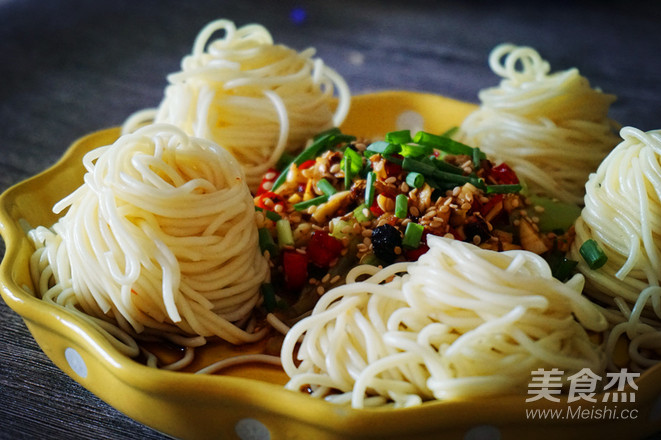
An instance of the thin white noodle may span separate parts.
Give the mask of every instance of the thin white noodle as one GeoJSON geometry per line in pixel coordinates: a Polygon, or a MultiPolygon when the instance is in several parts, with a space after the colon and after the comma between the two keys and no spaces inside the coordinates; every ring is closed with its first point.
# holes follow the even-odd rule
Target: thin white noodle
{"type": "Polygon", "coordinates": [[[283,151],[293,152],[303,147],[307,139],[332,126],[339,126],[344,120],[350,107],[350,91],[344,79],[319,58],[314,58],[315,51],[312,47],[299,52],[285,46],[275,44],[269,32],[263,26],[252,24],[237,28],[233,22],[222,19],[211,22],[200,31],[193,45],[192,53],[182,58],[181,71],[169,75],[163,99],[157,108],[140,111],[130,116],[123,125],[123,132],[127,133],[146,123],[153,122],[174,124],[192,136],[210,139],[230,151],[244,168],[248,185],[253,191],[257,188],[265,171],[276,164],[283,151]],[[332,110],[331,99],[337,91],[337,108],[332,110]],[[212,39],[217,32],[224,32],[223,38],[212,39]]]}
{"type": "MultiPolygon", "coordinates": [[[[139,353],[133,337],[157,334],[188,347],[201,346],[208,337],[218,337],[234,344],[250,342],[263,338],[266,329],[255,332],[239,327],[239,323],[248,321],[253,309],[262,300],[258,290],[268,275],[268,266],[259,249],[253,202],[241,168],[231,154],[207,140],[191,138],[173,125],[160,124],[143,127],[133,133],[121,136],[114,144],[98,148],[88,153],[83,161],[87,170],[83,185],[54,206],[54,211],[67,211],[51,228],[39,226],[27,233],[37,248],[31,260],[31,274],[38,294],[46,300],[65,306],[107,334],[112,343],[132,357],[139,353]]],[[[192,349],[181,360],[165,368],[181,368],[192,361],[192,349]]]]}
{"type": "Polygon", "coordinates": [[[533,48],[502,44],[495,47],[489,56],[489,65],[494,72],[503,78],[499,86],[482,90],[479,94],[480,108],[468,116],[461,126],[461,141],[477,146],[497,161],[507,162],[532,191],[555,197],[563,201],[580,205],[583,198],[584,185],[589,175],[619,140],[614,131],[615,123],[608,118],[608,111],[615,97],[590,87],[588,80],[575,69],[551,73],[549,64],[533,48]]]}
{"type": "Polygon", "coordinates": [[[471,244],[429,235],[430,250],[416,262],[390,266],[376,272],[374,268],[361,266],[352,270],[348,284],[329,290],[319,300],[310,316],[293,325],[285,337],[281,353],[283,368],[290,378],[286,388],[297,390],[309,386],[314,396],[359,407],[393,401],[395,406],[415,405],[425,400],[520,392],[529,381],[530,372],[538,368],[558,367],[568,375],[588,367],[598,374],[605,368],[606,361],[602,349],[590,341],[586,330],[604,331],[608,323],[596,306],[582,295],[583,279],[579,274],[565,284],[553,278],[546,262],[536,254],[519,250],[500,253],[481,249],[471,244]],[[372,275],[366,281],[353,282],[364,274],[372,275]],[[381,400],[370,402],[373,396],[382,396],[381,400]],[[491,286],[488,292],[483,289],[484,284],[491,286]]]}
{"type": "Polygon", "coordinates": [[[272,313],[268,313],[266,317],[266,321],[276,330],[282,334],[285,336],[290,329],[290,327],[282,321],[275,315],[272,313]]]}
{"type": "Polygon", "coordinates": [[[631,340],[629,348],[632,368],[643,369],[659,362],[660,358],[650,359],[643,354],[649,347],[657,347],[661,340],[661,290],[659,279],[661,275],[661,129],[645,132],[633,127],[624,127],[620,132],[623,141],[614,148],[590,177],[586,185],[585,207],[575,225],[576,237],[569,256],[579,262],[578,268],[586,277],[586,293],[609,306],[611,310],[606,316],[614,327],[609,334],[608,349],[614,350],[617,339],[624,334],[631,340]],[[580,254],[580,246],[589,239],[595,240],[608,258],[605,265],[596,270],[591,270],[580,254]]]}

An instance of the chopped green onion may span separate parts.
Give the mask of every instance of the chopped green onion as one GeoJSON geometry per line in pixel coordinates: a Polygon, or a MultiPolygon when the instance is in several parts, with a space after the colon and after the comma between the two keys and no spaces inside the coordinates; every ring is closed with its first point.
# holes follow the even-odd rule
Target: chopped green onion
{"type": "Polygon", "coordinates": [[[480,151],[474,153],[475,148],[453,140],[448,137],[437,135],[422,131],[419,131],[413,138],[414,142],[425,145],[429,145],[452,154],[462,154],[481,159],[486,158],[486,155],[480,151]]]}
{"type": "Polygon", "coordinates": [[[314,158],[319,155],[322,151],[326,150],[342,142],[350,142],[356,139],[354,136],[340,134],[339,129],[332,129],[316,136],[314,142],[291,161],[282,171],[274,183],[271,190],[274,191],[286,180],[286,176],[292,164],[296,166],[300,165],[306,161],[314,158]]]}
{"type": "Polygon", "coordinates": [[[435,166],[409,157],[405,157],[402,164],[404,170],[417,172],[422,174],[426,177],[432,177],[443,182],[450,182],[458,184],[464,184],[472,181],[471,180],[470,176],[459,175],[439,170],[435,166]]]}
{"type": "Polygon", "coordinates": [[[592,239],[587,239],[581,246],[579,250],[581,255],[591,269],[595,270],[601,267],[606,263],[608,258],[596,241],[592,239]]]}
{"type": "Polygon", "coordinates": [[[407,248],[414,249],[419,248],[422,235],[424,230],[424,226],[413,222],[409,222],[405,230],[404,237],[402,241],[402,245],[407,248]]]}
{"type": "Polygon", "coordinates": [[[376,153],[380,154],[387,148],[390,143],[385,141],[375,141],[366,147],[365,151],[367,151],[371,153],[376,153]]]}
{"type": "Polygon", "coordinates": [[[557,200],[541,196],[531,195],[529,197],[533,212],[539,219],[538,225],[541,231],[544,232],[557,230],[566,231],[572,226],[581,213],[581,208],[573,203],[569,203],[561,202],[557,200]]]}
{"type": "Polygon", "coordinates": [[[376,174],[372,171],[370,171],[367,176],[366,182],[365,197],[365,204],[369,207],[371,207],[374,201],[376,189],[375,186],[376,178],[376,174]]]}
{"type": "Polygon", "coordinates": [[[403,169],[410,172],[412,171],[420,173],[424,176],[426,181],[432,186],[438,189],[445,190],[449,189],[469,183],[473,184],[477,188],[485,190],[486,186],[484,180],[474,175],[466,176],[443,171],[439,169],[434,165],[426,162],[409,157],[405,157],[402,164],[403,169]]]}
{"type": "Polygon", "coordinates": [[[552,271],[552,276],[557,279],[563,282],[567,280],[574,270],[578,263],[577,261],[568,259],[563,255],[559,252],[557,252],[552,254],[549,258],[549,265],[552,271]]]}
{"type": "Polygon", "coordinates": [[[304,201],[294,204],[293,206],[296,211],[301,211],[306,209],[310,207],[311,206],[316,206],[326,202],[328,200],[328,196],[324,195],[304,201]]]}
{"type": "Polygon", "coordinates": [[[385,139],[388,142],[394,144],[405,144],[411,142],[412,138],[411,137],[410,130],[401,130],[399,131],[393,131],[386,134],[385,139]]]}
{"type": "Polygon", "coordinates": [[[434,147],[440,145],[442,140],[442,136],[440,136],[430,133],[422,131],[418,131],[413,137],[413,141],[419,144],[428,145],[434,147]]]}
{"type": "Polygon", "coordinates": [[[448,172],[454,174],[463,175],[463,169],[448,162],[444,160],[439,160],[435,159],[430,161],[434,166],[442,171],[448,172]]]}
{"type": "Polygon", "coordinates": [[[376,141],[368,146],[366,149],[367,152],[374,154],[381,154],[382,156],[391,155],[399,153],[401,149],[399,145],[394,144],[384,141],[376,141]]]}
{"type": "Polygon", "coordinates": [[[278,249],[268,228],[258,228],[259,243],[260,249],[263,254],[267,250],[271,256],[276,256],[278,253],[278,249]]]}
{"type": "Polygon", "coordinates": [[[554,268],[552,275],[557,279],[564,282],[566,280],[567,280],[577,265],[578,263],[577,261],[568,259],[564,257],[559,264],[554,268]]]}
{"type": "Polygon", "coordinates": [[[404,194],[398,194],[395,200],[395,216],[401,219],[406,218],[408,214],[408,197],[404,194]]]}
{"type": "Polygon", "coordinates": [[[475,186],[475,187],[484,191],[486,191],[487,187],[486,183],[485,183],[484,179],[477,177],[474,173],[469,176],[469,182],[475,186]]]}
{"type": "Polygon", "coordinates": [[[409,171],[417,172],[426,176],[435,176],[435,174],[438,170],[431,164],[408,157],[405,157],[403,161],[403,169],[409,171]]]}
{"type": "Polygon", "coordinates": [[[340,218],[336,217],[331,219],[329,223],[329,230],[331,230],[330,235],[333,237],[341,240],[348,237],[354,232],[353,225],[356,222],[352,219],[348,220],[344,220],[340,218]]]}
{"type": "Polygon", "coordinates": [[[407,174],[406,179],[406,183],[410,186],[408,187],[416,188],[420,188],[424,185],[425,180],[424,176],[420,173],[412,171],[407,174]]]}
{"type": "Polygon", "coordinates": [[[472,153],[473,163],[476,168],[479,167],[482,153],[480,149],[476,147],[474,147],[472,153]]]}
{"type": "Polygon", "coordinates": [[[486,194],[497,194],[516,193],[520,192],[523,187],[519,184],[502,184],[500,185],[487,185],[486,190],[486,194]]]}
{"type": "Polygon", "coordinates": [[[371,220],[371,213],[369,209],[365,204],[362,204],[358,206],[358,207],[354,209],[353,214],[355,219],[360,223],[371,220]]]}
{"type": "Polygon", "coordinates": [[[344,155],[341,164],[343,170],[345,175],[344,181],[345,185],[345,189],[349,189],[352,184],[353,177],[360,174],[363,167],[362,156],[357,152],[352,149],[347,147],[344,152],[344,155]]]}
{"type": "Polygon", "coordinates": [[[353,174],[351,166],[352,162],[351,156],[345,154],[343,158],[344,183],[345,189],[350,189],[352,182],[353,174]]]}
{"type": "Polygon", "coordinates": [[[278,239],[278,243],[281,249],[287,246],[293,246],[294,244],[293,235],[290,223],[288,219],[282,219],[276,221],[276,228],[278,239]]]}
{"type": "Polygon", "coordinates": [[[429,145],[409,144],[402,144],[401,147],[401,155],[407,157],[405,156],[415,157],[415,158],[419,157],[428,156],[433,153],[433,147],[429,145]]]}
{"type": "Polygon", "coordinates": [[[260,289],[264,299],[264,305],[267,311],[268,312],[272,312],[275,310],[277,303],[276,297],[275,290],[274,286],[270,283],[263,283],[260,289]]]}
{"type": "Polygon", "coordinates": [[[325,195],[328,197],[330,197],[337,192],[337,191],[330,182],[329,183],[326,179],[322,178],[317,182],[317,186],[320,191],[325,195]]]}
{"type": "Polygon", "coordinates": [[[281,219],[282,217],[277,213],[273,211],[262,209],[261,207],[255,206],[255,210],[263,212],[267,218],[273,221],[277,221],[281,219]]]}

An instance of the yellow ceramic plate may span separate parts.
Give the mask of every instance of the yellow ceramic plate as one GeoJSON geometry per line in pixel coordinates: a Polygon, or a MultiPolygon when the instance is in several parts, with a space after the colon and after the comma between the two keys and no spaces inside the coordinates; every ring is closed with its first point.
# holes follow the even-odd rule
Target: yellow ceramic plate
{"type": "MultiPolygon", "coordinates": [[[[363,439],[369,437],[384,439],[502,439],[639,438],[661,429],[661,369],[649,370],[639,381],[634,403],[605,404],[583,401],[554,403],[544,399],[527,403],[524,396],[508,396],[465,401],[431,402],[409,409],[351,409],[282,389],[287,378],[279,369],[267,366],[238,367],[219,375],[197,375],[186,372],[172,372],[146,367],[121,354],[102,336],[84,322],[60,308],[44,303],[32,295],[28,264],[32,249],[22,226],[24,221],[33,226],[54,224],[56,217],[51,211],[53,204],[83,183],[81,157],[92,148],[112,143],[120,133],[116,128],[93,133],[75,142],[60,161],[48,170],[7,190],[0,198],[0,227],[7,249],[0,271],[3,298],[12,309],[22,316],[35,339],[52,361],[68,375],[113,407],[142,423],[173,436],[189,439],[237,437],[255,439],[363,439]],[[564,419],[528,419],[525,411],[548,408],[573,411],[564,419]],[[609,414],[595,415],[595,409],[617,408],[619,417],[625,408],[631,416],[627,420],[609,418],[609,414]],[[581,416],[579,410],[593,411],[581,416]]],[[[353,97],[351,110],[343,127],[344,132],[367,137],[383,136],[388,131],[405,128],[441,132],[461,122],[475,106],[434,95],[394,91],[353,97]]],[[[202,363],[226,356],[261,349],[260,345],[235,348],[217,344],[202,349],[196,362],[202,363]]]]}

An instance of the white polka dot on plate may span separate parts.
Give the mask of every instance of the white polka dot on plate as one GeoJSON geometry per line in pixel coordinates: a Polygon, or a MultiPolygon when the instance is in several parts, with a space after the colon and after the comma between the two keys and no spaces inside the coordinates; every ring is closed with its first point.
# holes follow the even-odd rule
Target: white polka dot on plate
{"type": "Polygon", "coordinates": [[[464,440],[501,440],[502,436],[500,430],[494,426],[490,425],[481,425],[472,428],[465,433],[464,440]]]}
{"type": "Polygon", "coordinates": [[[88,373],[86,364],[82,357],[75,349],[69,347],[65,349],[65,358],[73,371],[82,378],[86,378],[88,373]]]}
{"type": "Polygon", "coordinates": [[[399,114],[396,120],[396,130],[405,130],[407,129],[414,133],[423,129],[424,123],[424,117],[419,113],[415,111],[410,110],[406,110],[399,114]]]}
{"type": "Polygon", "coordinates": [[[235,426],[235,432],[241,440],[270,440],[270,433],[268,429],[264,424],[257,420],[252,418],[245,418],[238,421],[235,426]]]}

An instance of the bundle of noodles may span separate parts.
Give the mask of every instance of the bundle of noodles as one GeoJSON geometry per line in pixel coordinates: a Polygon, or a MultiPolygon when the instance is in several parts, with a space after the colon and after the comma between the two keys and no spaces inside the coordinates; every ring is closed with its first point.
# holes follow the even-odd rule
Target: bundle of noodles
{"type": "Polygon", "coordinates": [[[552,277],[549,267],[542,258],[530,252],[517,250],[500,253],[479,248],[471,244],[436,236],[429,236],[430,250],[415,263],[399,263],[380,270],[371,266],[359,266],[350,273],[347,284],[333,289],[323,295],[311,315],[293,326],[286,336],[281,353],[283,366],[290,379],[287,388],[296,390],[309,387],[313,395],[337,402],[350,402],[355,407],[382,404],[390,400],[397,406],[415,405],[423,400],[499,394],[524,391],[532,372],[539,368],[558,368],[569,375],[587,367],[599,375],[605,364],[603,353],[589,338],[585,328],[597,331],[606,330],[606,320],[589,300],[582,296],[583,278],[579,273],[565,284],[552,277]],[[364,275],[371,275],[365,282],[351,282],[364,275]]]}
{"type": "Polygon", "coordinates": [[[114,144],[101,147],[87,153],[83,160],[86,171],[83,184],[53,207],[55,213],[69,209],[51,228],[40,226],[30,231],[29,235],[37,248],[31,260],[31,271],[35,287],[44,299],[68,307],[123,342],[113,341],[121,349],[135,356],[136,346],[129,336],[156,334],[189,339],[196,344],[204,343],[205,338],[216,336],[235,344],[257,340],[263,336],[263,331],[253,331],[247,326],[253,309],[260,299],[259,289],[268,272],[267,265],[260,253],[252,199],[240,166],[229,153],[207,140],[191,138],[175,127],[164,125],[150,125],[119,138],[114,144]]]}
{"type": "Polygon", "coordinates": [[[249,187],[255,191],[267,169],[274,166],[285,150],[291,152],[304,146],[307,139],[324,130],[341,124],[348,112],[350,96],[348,88],[342,77],[314,56],[315,50],[311,48],[298,52],[283,45],[275,45],[269,32],[263,26],[252,24],[237,29],[230,20],[217,20],[209,24],[198,34],[191,54],[182,58],[181,71],[169,75],[164,98],[157,109],[150,109],[136,113],[124,123],[124,133],[147,121],[175,124],[189,135],[212,140],[230,151],[244,168],[249,187]],[[337,108],[332,112],[331,100],[336,89],[339,96],[337,108]],[[225,31],[224,37],[211,40],[214,32],[225,31]]]}
{"type": "Polygon", "coordinates": [[[607,117],[610,105],[616,98],[590,87],[589,81],[574,68],[551,74],[549,64],[532,48],[503,44],[494,48],[489,58],[489,65],[494,72],[503,78],[499,86],[483,90],[479,94],[480,108],[468,116],[461,126],[463,139],[468,144],[478,146],[489,155],[500,161],[508,163],[529,186],[531,191],[553,197],[568,203],[582,204],[585,183],[589,175],[619,140],[614,129],[615,123],[607,117]]]}
{"type": "Polygon", "coordinates": [[[572,258],[579,261],[578,269],[586,276],[586,293],[613,307],[606,315],[612,323],[616,324],[609,337],[609,350],[613,349],[618,338],[625,332],[630,340],[629,353],[633,367],[643,369],[658,362],[659,352],[653,360],[651,350],[661,348],[661,289],[658,284],[661,273],[661,130],[644,132],[632,127],[624,127],[620,133],[623,140],[603,161],[595,173],[591,175],[586,185],[585,207],[575,225],[576,237],[571,249],[572,258]],[[587,240],[593,240],[607,257],[605,264],[598,269],[591,269],[579,251],[587,240]]]}

